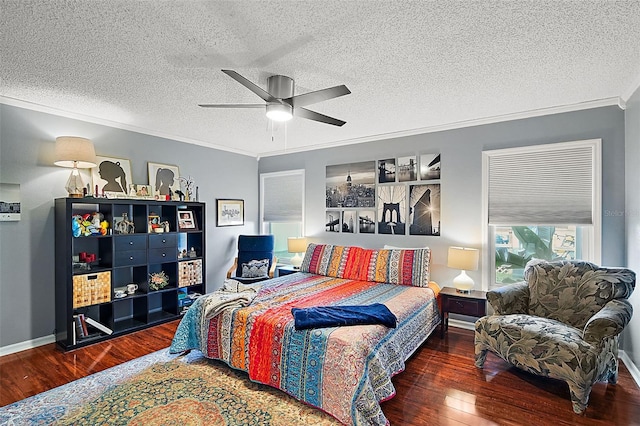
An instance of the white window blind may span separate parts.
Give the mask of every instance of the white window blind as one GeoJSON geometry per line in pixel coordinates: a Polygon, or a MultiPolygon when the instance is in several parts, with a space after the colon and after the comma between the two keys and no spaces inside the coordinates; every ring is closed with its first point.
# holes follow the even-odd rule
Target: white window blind
{"type": "Polygon", "coordinates": [[[491,151],[485,152],[488,156],[488,220],[490,225],[513,225],[578,224],[589,225],[593,224],[595,197],[596,178],[599,167],[596,163],[599,159],[599,140],[542,145],[526,149],[520,148],[491,151]]]}
{"type": "Polygon", "coordinates": [[[302,221],[303,215],[304,193],[304,170],[297,170],[288,172],[261,174],[262,198],[262,222],[298,222],[302,221]]]}

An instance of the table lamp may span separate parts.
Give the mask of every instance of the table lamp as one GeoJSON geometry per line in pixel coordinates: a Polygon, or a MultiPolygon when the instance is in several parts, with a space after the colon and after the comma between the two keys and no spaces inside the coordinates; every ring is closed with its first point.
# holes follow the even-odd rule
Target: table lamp
{"type": "Polygon", "coordinates": [[[81,168],[85,169],[95,167],[97,163],[94,147],[90,140],[82,137],[62,136],[56,138],[55,151],[55,165],[63,167],[68,167],[73,169],[65,187],[70,197],[75,198],[83,197],[85,187],[82,178],[78,169],[81,168]]]}
{"type": "Polygon", "coordinates": [[[458,247],[449,247],[448,252],[448,258],[447,267],[455,269],[460,269],[461,273],[453,279],[453,284],[458,293],[469,293],[474,286],[474,281],[465,272],[478,269],[479,252],[478,249],[458,247]]]}
{"type": "Polygon", "coordinates": [[[308,243],[306,237],[289,237],[287,240],[289,253],[295,253],[294,257],[291,260],[291,264],[295,269],[299,269],[302,263],[303,259],[299,254],[306,252],[307,247],[308,243]]]}

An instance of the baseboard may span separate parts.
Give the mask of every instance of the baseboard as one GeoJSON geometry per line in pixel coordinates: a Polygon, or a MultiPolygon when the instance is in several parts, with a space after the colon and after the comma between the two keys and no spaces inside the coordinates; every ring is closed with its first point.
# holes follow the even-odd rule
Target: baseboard
{"type": "MultiPolygon", "coordinates": [[[[640,387],[640,371],[638,368],[626,353],[625,351],[619,350],[619,358],[625,365],[629,371],[636,384],[640,387]]],[[[471,322],[453,319],[449,319],[449,326],[456,327],[468,330],[475,330],[474,323],[471,322]]]]}
{"type": "Polygon", "coordinates": [[[625,351],[619,351],[619,356],[620,360],[622,360],[629,371],[636,384],[640,387],[640,371],[631,359],[626,353],[625,351]]]}
{"type": "Polygon", "coordinates": [[[4,356],[25,350],[30,349],[55,342],[55,335],[51,335],[45,336],[38,338],[14,344],[2,347],[0,347],[0,356],[4,356]]]}
{"type": "Polygon", "coordinates": [[[450,319],[448,320],[449,326],[465,329],[468,330],[475,330],[475,323],[461,320],[454,319],[450,319]]]}

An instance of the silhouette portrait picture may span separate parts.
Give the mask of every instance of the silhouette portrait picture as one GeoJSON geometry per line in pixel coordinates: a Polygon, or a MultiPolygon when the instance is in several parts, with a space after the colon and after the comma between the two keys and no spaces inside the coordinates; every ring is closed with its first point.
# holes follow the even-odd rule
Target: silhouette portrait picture
{"type": "Polygon", "coordinates": [[[148,165],[149,183],[151,187],[153,195],[164,197],[168,195],[173,195],[176,191],[180,189],[180,183],[178,179],[180,175],[179,170],[177,166],[154,163],[149,162],[148,165]]]}
{"type": "Polygon", "coordinates": [[[93,186],[90,192],[95,193],[97,185],[98,196],[104,192],[123,193],[127,195],[130,181],[131,171],[129,160],[123,159],[97,156],[97,162],[98,166],[92,169],[93,186]]]}

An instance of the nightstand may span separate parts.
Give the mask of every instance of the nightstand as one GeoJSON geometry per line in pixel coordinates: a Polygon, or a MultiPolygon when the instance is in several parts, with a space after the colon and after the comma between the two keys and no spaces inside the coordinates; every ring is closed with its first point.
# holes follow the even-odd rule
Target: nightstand
{"type": "Polygon", "coordinates": [[[486,292],[482,291],[472,291],[469,293],[458,293],[455,288],[445,287],[440,290],[439,296],[441,300],[441,338],[443,338],[448,328],[449,313],[453,313],[475,317],[481,317],[486,315],[486,292]]]}
{"type": "Polygon", "coordinates": [[[298,272],[300,272],[300,268],[297,268],[297,269],[290,265],[286,265],[277,268],[278,274],[279,277],[291,274],[298,272]]]}

